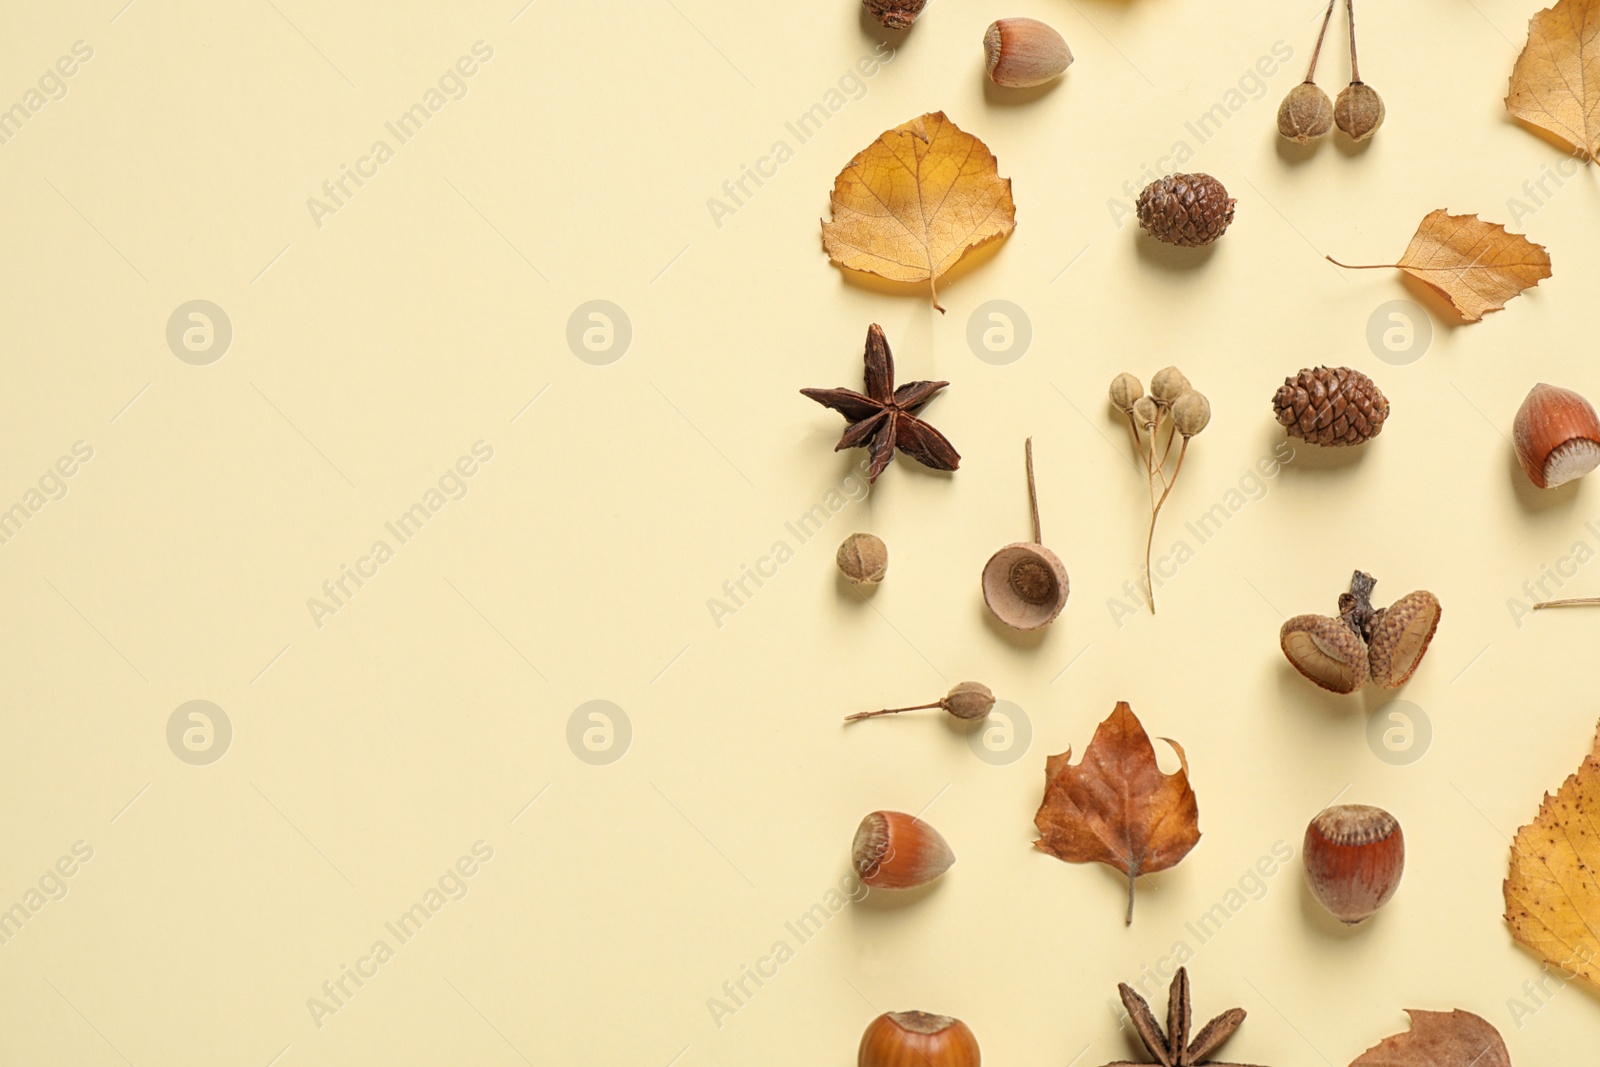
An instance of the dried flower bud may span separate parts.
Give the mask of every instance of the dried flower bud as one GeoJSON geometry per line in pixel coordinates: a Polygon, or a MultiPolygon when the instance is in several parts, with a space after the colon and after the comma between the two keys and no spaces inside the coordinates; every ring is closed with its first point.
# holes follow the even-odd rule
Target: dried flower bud
{"type": "Polygon", "coordinates": [[[1386,111],[1381,96],[1367,84],[1358,81],[1352,83],[1341,91],[1333,109],[1334,118],[1339,128],[1354,140],[1361,141],[1370,137],[1383,123],[1386,111]]]}
{"type": "Polygon", "coordinates": [[[1172,404],[1172,413],[1174,425],[1179,433],[1186,439],[1199,433],[1208,425],[1211,414],[1209,402],[1203,394],[1193,390],[1189,390],[1178,397],[1172,404]]]}
{"type": "Polygon", "coordinates": [[[1157,402],[1163,406],[1169,405],[1181,395],[1191,388],[1189,381],[1176,367],[1169,366],[1160,370],[1153,376],[1151,384],[1151,394],[1157,402]]]}
{"type": "Polygon", "coordinates": [[[1135,401],[1131,412],[1138,424],[1148,429],[1153,429],[1158,419],[1159,411],[1155,401],[1150,396],[1142,396],[1135,401]]]}
{"type": "Polygon", "coordinates": [[[881,581],[887,570],[887,549],[883,541],[874,535],[863,533],[852,533],[840,546],[836,555],[836,563],[840,571],[852,585],[874,585],[881,581]]]}
{"type": "Polygon", "coordinates": [[[1332,128],[1334,121],[1334,106],[1325,92],[1313,83],[1308,81],[1295,86],[1284,98],[1278,111],[1277,122],[1280,135],[1287,139],[1303,144],[1327,134],[1332,128]]]}
{"type": "Polygon", "coordinates": [[[1131,412],[1135,401],[1144,395],[1142,385],[1136,377],[1129,373],[1124,372],[1117,375],[1113,380],[1110,387],[1110,400],[1122,412],[1131,412]]]}

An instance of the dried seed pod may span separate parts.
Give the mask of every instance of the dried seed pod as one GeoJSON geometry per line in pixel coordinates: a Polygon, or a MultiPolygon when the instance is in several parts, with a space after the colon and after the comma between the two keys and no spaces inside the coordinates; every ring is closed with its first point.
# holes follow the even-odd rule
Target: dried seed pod
{"type": "Polygon", "coordinates": [[[1280,105],[1277,117],[1278,130],[1281,136],[1301,144],[1326,135],[1334,125],[1334,105],[1325,92],[1311,81],[1306,81],[1292,88],[1280,105]]]}
{"type": "Polygon", "coordinates": [[[985,603],[997,618],[1016,630],[1035,630],[1052,622],[1064,607],[1070,591],[1067,571],[1059,558],[1042,544],[1036,491],[1033,470],[1031,437],[1025,447],[1030,502],[1035,540],[1010,544],[995,552],[984,567],[981,580],[985,603]]]}
{"type": "Polygon", "coordinates": [[[1151,395],[1158,405],[1165,407],[1169,405],[1185,392],[1191,389],[1190,382],[1176,366],[1169,366],[1158,371],[1153,375],[1151,385],[1151,395]]]}
{"type": "Polygon", "coordinates": [[[1151,182],[1138,196],[1136,208],[1141,226],[1159,241],[1180,246],[1192,247],[1210,244],[1224,233],[1233,220],[1236,204],[1220,181],[1207,174],[1172,174],[1151,182]]]}
{"type": "Polygon", "coordinates": [[[1366,140],[1382,125],[1386,112],[1381,96],[1364,82],[1354,81],[1342,91],[1333,107],[1333,117],[1340,130],[1356,141],[1366,140]]]}
{"type": "Polygon", "coordinates": [[[1382,809],[1366,805],[1337,805],[1321,812],[1309,823],[1302,846],[1306,881],[1317,901],[1344,923],[1353,925],[1367,919],[1392,898],[1403,874],[1405,857],[1404,836],[1396,817],[1382,809]]]}
{"type": "Polygon", "coordinates": [[[1363,687],[1370,677],[1368,649],[1362,639],[1342,619],[1318,615],[1302,615],[1287,620],[1280,629],[1280,645],[1287,659],[1301,674],[1322,688],[1338,694],[1349,694],[1363,687]]]}
{"type": "Polygon", "coordinates": [[[930,825],[912,815],[894,811],[876,811],[867,815],[858,826],[852,845],[852,863],[863,883],[874,888],[899,890],[920,887],[941,876],[956,860],[946,840],[930,825]]]}
{"type": "Polygon", "coordinates": [[[836,565],[843,576],[854,586],[875,585],[885,577],[888,562],[886,546],[882,540],[874,535],[860,532],[852,534],[842,542],[836,554],[836,565]]]}
{"type": "Polygon", "coordinates": [[[951,688],[946,696],[935,702],[925,704],[858,713],[846,716],[847,722],[907,711],[935,708],[941,708],[956,718],[969,721],[985,718],[995,705],[995,698],[990,688],[978,682],[964,681],[951,688]]]}
{"type": "Polygon", "coordinates": [[[1143,396],[1134,401],[1131,413],[1140,426],[1146,429],[1153,429],[1159,418],[1159,408],[1155,400],[1149,396],[1143,396]]]}
{"type": "Polygon", "coordinates": [[[1386,609],[1374,613],[1369,650],[1369,667],[1372,681],[1384,688],[1398,688],[1409,679],[1427,650],[1436,631],[1442,610],[1438,597],[1428,591],[1416,591],[1402,598],[1386,609]]]}
{"type": "Polygon", "coordinates": [[[1178,432],[1186,439],[1203,431],[1210,422],[1211,411],[1208,399],[1202,394],[1191,389],[1179,396],[1172,404],[1172,412],[1174,425],[1178,432]]]}
{"type": "Polygon", "coordinates": [[[885,1013],[874,1020],[863,1034],[858,1053],[858,1067],[980,1067],[980,1052],[975,1037],[967,1025],[954,1018],[918,1011],[885,1013]]]}
{"type": "Polygon", "coordinates": [[[1109,392],[1112,403],[1123,412],[1131,412],[1136,401],[1144,395],[1143,388],[1137,377],[1126,372],[1117,375],[1112,381],[1109,392]]]}
{"type": "Polygon", "coordinates": [[[1524,470],[1537,487],[1554,488],[1588,473],[1600,465],[1600,416],[1585,398],[1573,391],[1540,383],[1531,390],[1518,410],[1514,425],[1515,449],[1524,470]]]}
{"type": "Polygon", "coordinates": [[[1066,70],[1074,58],[1066,42],[1058,32],[1046,23],[1030,18],[1004,18],[992,23],[985,32],[984,43],[987,75],[998,85],[1019,88],[1036,86],[1052,80],[1066,70]]]}
{"type": "Polygon", "coordinates": [[[862,0],[864,8],[881,24],[888,29],[899,30],[909,29],[926,5],[927,0],[862,0]]]}

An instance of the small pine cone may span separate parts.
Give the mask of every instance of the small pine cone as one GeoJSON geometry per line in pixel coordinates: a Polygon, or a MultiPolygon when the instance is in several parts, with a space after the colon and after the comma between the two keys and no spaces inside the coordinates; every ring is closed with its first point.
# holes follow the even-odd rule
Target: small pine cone
{"type": "Polygon", "coordinates": [[[887,28],[895,30],[904,30],[910,28],[926,4],[927,0],[863,0],[863,6],[877,21],[887,28]]]}
{"type": "Polygon", "coordinates": [[[1150,183],[1141,193],[1137,202],[1137,213],[1141,226],[1160,241],[1188,247],[1207,245],[1220,237],[1233,220],[1236,201],[1228,196],[1226,189],[1216,178],[1206,174],[1173,174],[1150,183]]]}
{"type": "Polygon", "coordinates": [[[1389,402],[1373,381],[1363,373],[1347,367],[1334,368],[1321,367],[1301,370],[1295,377],[1287,378],[1274,397],[1275,415],[1288,433],[1314,444],[1329,446],[1357,445],[1378,435],[1389,413],[1389,402]]]}

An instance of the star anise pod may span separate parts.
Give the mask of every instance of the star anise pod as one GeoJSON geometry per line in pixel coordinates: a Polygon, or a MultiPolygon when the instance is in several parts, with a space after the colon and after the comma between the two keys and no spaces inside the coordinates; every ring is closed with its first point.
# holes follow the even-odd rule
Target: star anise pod
{"type": "Polygon", "coordinates": [[[913,381],[895,388],[893,359],[882,328],[874,323],[869,327],[864,354],[866,395],[849,389],[801,389],[802,394],[841,413],[850,424],[834,450],[866,446],[872,452],[868,478],[873,483],[891,461],[896,448],[932,469],[951,471],[958,469],[960,456],[947,439],[931,425],[917,417],[917,412],[949,383],[944,381],[913,381]]]}
{"type": "MultiPolygon", "coordinates": [[[[1221,1014],[1205,1025],[1190,1043],[1189,1036],[1192,1020],[1189,984],[1185,968],[1180,968],[1169,989],[1168,1021],[1164,1032],[1147,1002],[1127,984],[1118,984],[1121,999],[1143,1043],[1161,1067],[1247,1067],[1242,1065],[1224,1063],[1208,1059],[1238,1028],[1247,1016],[1244,1010],[1235,1008],[1221,1014]]],[[[1119,1061],[1106,1067],[1149,1067],[1127,1061],[1119,1061]]]]}

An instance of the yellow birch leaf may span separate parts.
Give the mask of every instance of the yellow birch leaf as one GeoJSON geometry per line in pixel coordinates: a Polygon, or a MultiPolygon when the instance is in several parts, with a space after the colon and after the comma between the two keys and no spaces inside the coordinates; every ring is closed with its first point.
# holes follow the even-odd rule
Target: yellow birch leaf
{"type": "Polygon", "coordinates": [[[1600,149],[1600,0],[1560,0],[1552,7],[1539,12],[1530,19],[1528,42],[1515,63],[1505,104],[1511,115],[1560,137],[1593,160],[1600,149]]]}
{"type": "Polygon", "coordinates": [[[1600,988],[1600,870],[1600,737],[1597,733],[1596,744],[1576,773],[1568,777],[1554,796],[1546,794],[1535,821],[1519,829],[1512,846],[1509,875],[1504,882],[1505,916],[1514,937],[1556,968],[1563,979],[1578,976],[1600,988]]]}
{"type": "Polygon", "coordinates": [[[1423,281],[1445,296],[1466,322],[1479,322],[1486,313],[1503,309],[1507,301],[1552,275],[1551,260],[1544,247],[1472,215],[1452,215],[1442,209],[1431,212],[1424,220],[1398,263],[1354,266],[1326,257],[1339,266],[1354,269],[1398,268],[1423,281]]]}
{"type": "Polygon", "coordinates": [[[886,132],[852,159],[836,179],[831,198],[832,219],[822,223],[824,247],[834,264],[901,282],[929,282],[934,306],[939,309],[936,282],[972,247],[1011,233],[1016,226],[1010,179],[998,176],[996,158],[979,139],[958,129],[941,111],[923,115],[886,132]]]}

